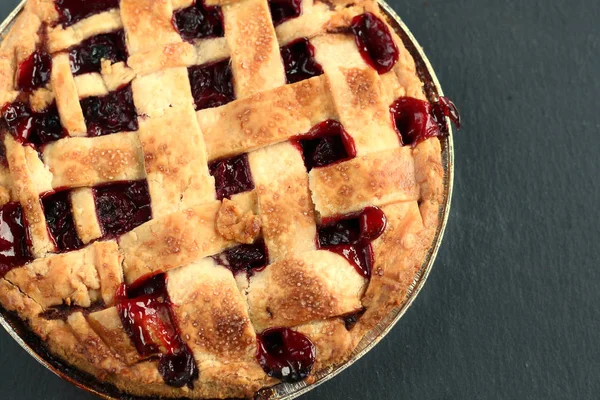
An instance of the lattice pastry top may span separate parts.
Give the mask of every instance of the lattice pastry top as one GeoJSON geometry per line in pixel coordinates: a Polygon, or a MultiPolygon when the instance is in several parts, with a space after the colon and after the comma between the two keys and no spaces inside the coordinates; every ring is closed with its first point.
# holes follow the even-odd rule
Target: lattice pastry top
{"type": "Polygon", "coordinates": [[[371,0],[208,0],[203,4],[188,0],[30,0],[0,49],[0,102],[2,106],[0,173],[0,304],[23,318],[54,355],[126,393],[198,398],[248,397],[267,385],[312,378],[316,372],[345,361],[360,339],[392,309],[401,304],[432,243],[444,191],[439,135],[446,131],[445,116],[457,117],[452,104],[443,98],[432,105],[426,99],[411,56],[371,0]]]}

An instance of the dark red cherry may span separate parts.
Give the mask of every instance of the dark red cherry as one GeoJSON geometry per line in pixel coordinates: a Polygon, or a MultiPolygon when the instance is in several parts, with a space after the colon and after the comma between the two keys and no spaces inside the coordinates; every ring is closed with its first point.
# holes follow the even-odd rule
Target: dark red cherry
{"type": "Polygon", "coordinates": [[[191,85],[196,110],[217,107],[229,103],[235,99],[234,93],[230,60],[227,59],[222,61],[214,63],[190,67],[188,73],[191,85]]]}
{"type": "Polygon", "coordinates": [[[94,36],[71,48],[69,51],[71,70],[74,75],[76,75],[101,71],[101,63],[103,59],[109,60],[113,63],[124,62],[128,59],[128,54],[125,41],[125,36],[124,29],[120,31],[94,36]]]}
{"type": "Polygon", "coordinates": [[[186,385],[193,389],[193,381],[197,380],[199,376],[199,372],[195,360],[191,351],[186,344],[178,352],[165,354],[159,358],[158,370],[167,385],[174,387],[182,387],[186,385]]]}
{"type": "Polygon", "coordinates": [[[81,20],[96,14],[115,8],[119,7],[119,0],[55,0],[55,6],[59,14],[59,22],[65,26],[69,26],[81,20]]]}
{"type": "Polygon", "coordinates": [[[345,328],[349,331],[355,326],[358,321],[366,311],[366,310],[367,309],[363,308],[358,311],[344,316],[343,315],[342,319],[344,322],[345,328]]]}
{"type": "Polygon", "coordinates": [[[342,125],[338,122],[333,120],[327,120],[314,126],[308,133],[294,137],[302,150],[305,164],[309,172],[312,168],[320,167],[347,160],[356,157],[356,151],[354,141],[350,135],[344,130],[342,125]]]}
{"type": "Polygon", "coordinates": [[[0,165],[4,166],[4,167],[8,168],[8,161],[6,155],[6,148],[4,144],[4,141],[0,140],[0,165]]]}
{"type": "Polygon", "coordinates": [[[277,26],[286,21],[290,19],[295,18],[301,15],[302,11],[302,0],[268,0],[269,5],[274,26],[277,26]]]}
{"type": "Polygon", "coordinates": [[[37,147],[56,140],[66,137],[67,133],[62,127],[55,102],[42,112],[34,112],[27,104],[20,102],[6,104],[2,109],[2,115],[11,133],[16,140],[21,143],[30,143],[37,147]]]}
{"type": "Polygon", "coordinates": [[[235,274],[242,272],[247,273],[256,270],[258,270],[266,266],[268,262],[267,250],[263,239],[259,239],[254,244],[242,244],[224,251],[215,257],[216,261],[230,270],[235,274]]]}
{"type": "Polygon", "coordinates": [[[399,56],[399,50],[386,24],[380,18],[369,12],[353,17],[351,24],[351,28],[354,34],[355,41],[364,60],[380,74],[383,74],[391,70],[398,60],[399,56]]]}
{"type": "Polygon", "coordinates": [[[29,245],[28,234],[21,206],[18,202],[6,204],[0,208],[0,278],[5,276],[12,268],[20,266],[32,260],[32,256],[29,249],[29,245]]]}
{"type": "Polygon", "coordinates": [[[367,207],[359,213],[350,214],[345,216],[328,218],[323,220],[323,224],[317,227],[318,241],[319,247],[336,253],[344,257],[354,266],[358,273],[370,280],[373,262],[374,260],[371,242],[379,237],[384,231],[388,220],[382,210],[377,207],[367,207]]]}
{"type": "Polygon", "coordinates": [[[152,213],[151,208],[149,191],[147,181],[136,181],[110,184],[94,188],[95,201],[97,217],[103,232],[104,237],[115,237],[130,231],[151,219],[152,213]]]}
{"type": "Polygon", "coordinates": [[[249,166],[247,153],[232,158],[215,161],[209,164],[210,173],[215,179],[217,199],[230,198],[232,195],[254,189],[254,184],[249,166]]]}
{"type": "Polygon", "coordinates": [[[278,379],[284,382],[297,382],[302,380],[309,376],[315,361],[316,353],[316,348],[309,338],[300,333],[288,328],[270,328],[257,335],[257,360],[267,375],[278,379]]]}
{"type": "Polygon", "coordinates": [[[38,49],[26,59],[19,64],[17,78],[17,82],[18,88],[24,91],[33,91],[33,90],[44,86],[49,82],[52,68],[52,56],[42,49],[38,49]]]}
{"type": "Polygon", "coordinates": [[[187,41],[191,41],[195,39],[211,37],[221,37],[224,35],[223,18],[221,8],[216,6],[205,6],[203,1],[197,0],[193,6],[177,11],[174,15],[174,23],[182,38],[187,41]]]}
{"type": "Polygon", "coordinates": [[[172,305],[167,290],[167,278],[165,274],[159,274],[147,279],[142,278],[128,289],[124,283],[117,291],[115,299],[117,309],[124,329],[142,357],[159,356],[159,372],[167,384],[176,387],[188,386],[193,388],[193,381],[198,378],[198,370],[191,351],[181,338],[172,309],[172,305]]]}
{"type": "Polygon", "coordinates": [[[334,246],[342,244],[349,244],[357,242],[360,237],[360,222],[358,218],[350,218],[352,219],[339,220],[335,221],[330,224],[318,226],[318,235],[319,247],[325,247],[334,246]]]}
{"type": "Polygon", "coordinates": [[[300,38],[290,43],[285,46],[281,47],[281,54],[286,74],[287,83],[295,83],[313,77],[318,76],[323,74],[323,70],[320,64],[317,63],[314,58],[314,47],[312,46],[307,38],[300,38]]]}
{"type": "Polygon", "coordinates": [[[57,247],[61,251],[72,251],[83,247],[84,245],[77,233],[72,213],[72,205],[69,191],[61,191],[43,197],[42,202],[43,208],[49,231],[57,247]]]}
{"type": "Polygon", "coordinates": [[[88,130],[88,136],[100,136],[115,133],[129,131],[138,131],[137,112],[133,100],[133,95],[130,85],[101,97],[89,97],[80,101],[88,130]]]}
{"type": "Polygon", "coordinates": [[[392,104],[390,109],[392,117],[396,130],[400,135],[403,145],[409,145],[413,147],[425,140],[432,137],[447,135],[446,115],[460,128],[460,116],[456,107],[451,101],[444,97],[440,97],[440,102],[434,104],[433,109],[429,102],[409,97],[401,97],[392,104]]]}
{"type": "Polygon", "coordinates": [[[455,104],[448,98],[444,96],[440,96],[437,103],[434,103],[433,108],[433,115],[436,120],[440,126],[440,129],[445,132],[447,130],[444,116],[445,117],[449,117],[450,119],[455,125],[457,129],[461,129],[461,119],[460,114],[455,104]]]}
{"type": "Polygon", "coordinates": [[[366,207],[359,216],[360,224],[360,236],[362,241],[372,241],[378,238],[385,230],[387,223],[387,219],[383,211],[377,207],[366,207]]]}

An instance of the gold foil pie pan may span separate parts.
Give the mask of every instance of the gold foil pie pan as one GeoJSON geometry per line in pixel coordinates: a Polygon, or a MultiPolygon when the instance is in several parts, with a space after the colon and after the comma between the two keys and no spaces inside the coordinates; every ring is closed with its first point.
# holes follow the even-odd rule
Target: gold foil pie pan
{"type": "MultiPolygon", "coordinates": [[[[407,293],[407,297],[403,304],[390,312],[383,320],[362,339],[346,363],[326,369],[317,374],[313,383],[300,382],[292,384],[284,383],[260,391],[255,398],[259,400],[288,400],[296,398],[335,376],[358,360],[384,338],[387,333],[394,327],[413,302],[423,286],[432,268],[444,234],[449,214],[453,187],[454,169],[453,130],[447,119],[449,136],[440,139],[442,146],[442,162],[444,169],[444,201],[439,211],[440,217],[433,244],[407,293]]],[[[41,339],[31,332],[18,316],[0,307],[0,323],[13,338],[22,347],[35,359],[45,367],[60,377],[85,390],[106,399],[121,399],[125,397],[132,400],[151,400],[155,397],[137,397],[124,394],[113,386],[100,381],[96,378],[70,366],[50,353],[41,339]]],[[[424,84],[424,90],[430,101],[434,101],[443,94],[440,84],[430,63],[413,35],[393,9],[385,1],[379,0],[380,6],[389,23],[400,37],[415,60],[419,76],[424,84]]],[[[0,42],[6,35],[24,6],[26,0],[23,0],[0,26],[0,42]]]]}

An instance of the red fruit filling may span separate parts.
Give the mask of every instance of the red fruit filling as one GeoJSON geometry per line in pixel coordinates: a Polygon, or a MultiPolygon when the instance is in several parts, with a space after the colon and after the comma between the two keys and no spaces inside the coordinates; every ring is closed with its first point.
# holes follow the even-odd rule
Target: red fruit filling
{"type": "Polygon", "coordinates": [[[230,198],[232,195],[254,189],[254,185],[249,166],[247,153],[236,157],[216,161],[209,163],[209,169],[210,173],[215,179],[217,199],[230,198]]]}
{"type": "Polygon", "coordinates": [[[267,375],[278,379],[284,382],[297,382],[306,378],[310,373],[315,362],[316,348],[309,338],[300,333],[288,328],[270,328],[257,335],[257,360],[267,375]]]}
{"type": "Polygon", "coordinates": [[[190,67],[188,70],[189,77],[196,110],[217,107],[229,103],[235,99],[234,93],[230,60],[227,59],[222,61],[214,63],[190,67]]]}
{"type": "Polygon", "coordinates": [[[333,120],[327,120],[314,126],[308,133],[297,136],[293,139],[295,144],[302,152],[308,172],[313,168],[320,167],[347,160],[356,157],[356,151],[354,141],[350,135],[344,130],[342,125],[338,122],[333,120]]]}
{"type": "Polygon", "coordinates": [[[104,59],[109,60],[114,63],[127,61],[128,55],[125,40],[125,36],[124,29],[120,31],[98,35],[88,39],[76,46],[71,48],[69,51],[71,70],[74,75],[76,75],[101,71],[101,61],[104,59]]]}
{"type": "Polygon", "coordinates": [[[54,103],[45,110],[41,112],[34,112],[27,104],[20,102],[6,104],[2,109],[3,118],[10,132],[17,141],[24,144],[29,143],[37,147],[62,138],[68,135],[61,125],[56,103],[54,103]]]}
{"type": "Polygon", "coordinates": [[[320,248],[334,252],[344,257],[354,266],[358,273],[368,279],[370,279],[374,259],[371,242],[379,237],[385,229],[387,222],[386,217],[382,210],[376,207],[367,207],[362,212],[341,217],[329,218],[323,220],[323,224],[317,228],[318,234],[318,244],[320,248]]]}
{"type": "Polygon", "coordinates": [[[43,197],[42,202],[44,212],[48,228],[57,248],[61,251],[69,251],[76,250],[83,247],[84,245],[77,233],[72,213],[72,205],[69,191],[61,191],[43,197]]]}
{"type": "Polygon", "coordinates": [[[286,74],[287,83],[294,83],[317,76],[322,75],[323,71],[321,65],[316,62],[314,58],[314,48],[306,38],[300,38],[280,48],[286,74]]]}
{"type": "Polygon", "coordinates": [[[202,0],[197,0],[193,6],[177,11],[174,15],[174,24],[184,40],[191,41],[195,39],[211,37],[221,37],[224,35],[223,18],[221,8],[216,6],[205,6],[202,0]]]}
{"type": "Polygon", "coordinates": [[[379,74],[383,74],[391,70],[398,60],[399,56],[399,51],[386,24],[376,16],[369,12],[353,17],[351,24],[351,28],[361,55],[367,64],[374,68],[379,74]]]}
{"type": "Polygon", "coordinates": [[[268,0],[269,5],[274,26],[277,26],[286,21],[290,19],[295,18],[301,15],[302,11],[302,0],[268,0]]]}
{"type": "Polygon", "coordinates": [[[142,357],[159,356],[159,372],[167,384],[176,387],[188,386],[193,389],[193,382],[198,378],[199,374],[192,352],[181,337],[172,308],[172,304],[167,291],[167,278],[165,274],[160,274],[137,283],[128,288],[123,284],[117,292],[116,304],[124,329],[142,357]]]}
{"type": "Polygon", "coordinates": [[[133,96],[131,86],[127,86],[101,97],[89,97],[81,101],[81,104],[87,127],[89,136],[100,136],[113,133],[138,130],[137,112],[133,100],[133,96]]]}
{"type": "Polygon", "coordinates": [[[25,222],[21,205],[15,202],[6,204],[0,208],[0,278],[5,276],[7,272],[32,260],[33,258],[30,252],[27,229],[25,222]]]}
{"type": "Polygon", "coordinates": [[[409,97],[401,97],[391,105],[390,110],[395,127],[400,136],[403,145],[414,147],[419,143],[431,137],[442,136],[448,133],[445,117],[448,116],[460,129],[460,116],[456,107],[450,100],[445,97],[440,97],[439,102],[432,106],[429,102],[409,97]]]}
{"type": "Polygon", "coordinates": [[[146,180],[110,184],[93,188],[97,217],[104,236],[105,237],[116,237],[130,231],[151,219],[152,214],[148,184],[146,180]]]}

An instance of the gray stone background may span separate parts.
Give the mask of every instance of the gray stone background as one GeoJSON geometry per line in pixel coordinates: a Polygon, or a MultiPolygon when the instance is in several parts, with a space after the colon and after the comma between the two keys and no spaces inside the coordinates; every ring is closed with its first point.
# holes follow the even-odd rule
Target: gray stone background
{"type": "MultiPolygon", "coordinates": [[[[445,90],[463,112],[464,128],[455,135],[456,157],[455,195],[446,236],[431,276],[411,309],[385,340],[350,369],[306,395],[303,399],[600,399],[600,270],[598,266],[599,229],[600,119],[598,108],[600,56],[599,0],[391,0],[391,4],[408,25],[427,52],[445,90]]],[[[0,332],[0,400],[63,400],[95,398],[54,376],[28,356],[4,331],[0,332]]],[[[0,0],[0,20],[14,8],[18,0],[0,0]]]]}

